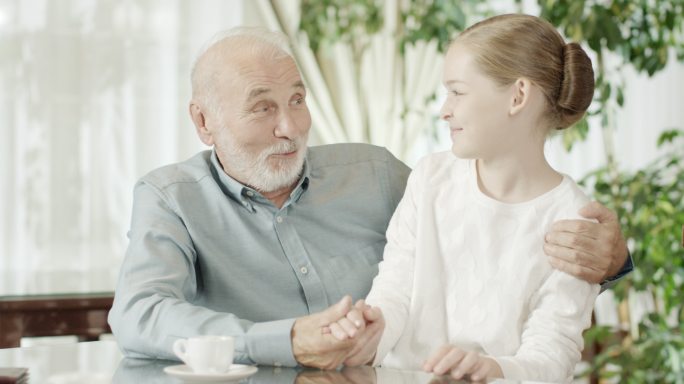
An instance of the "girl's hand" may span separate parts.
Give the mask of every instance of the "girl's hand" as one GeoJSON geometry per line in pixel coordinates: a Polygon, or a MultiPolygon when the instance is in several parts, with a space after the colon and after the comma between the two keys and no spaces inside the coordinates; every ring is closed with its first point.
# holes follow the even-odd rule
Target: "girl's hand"
{"type": "Polygon", "coordinates": [[[423,368],[426,372],[431,372],[437,375],[443,375],[449,373],[454,379],[461,379],[467,376],[471,381],[482,381],[492,378],[503,378],[503,374],[500,367],[497,362],[493,359],[473,351],[465,351],[453,345],[445,345],[440,348],[424,363],[423,368]]]}
{"type": "Polygon", "coordinates": [[[339,340],[345,340],[354,338],[357,335],[363,332],[366,327],[366,323],[363,312],[366,306],[363,300],[359,300],[355,306],[343,317],[323,328],[323,333],[330,333],[339,340]]]}

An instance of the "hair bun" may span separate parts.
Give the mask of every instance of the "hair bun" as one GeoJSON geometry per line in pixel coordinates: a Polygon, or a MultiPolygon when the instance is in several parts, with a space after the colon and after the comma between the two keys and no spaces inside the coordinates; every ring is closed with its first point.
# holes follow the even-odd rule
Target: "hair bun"
{"type": "Polygon", "coordinates": [[[578,43],[569,43],[565,45],[563,55],[564,55],[563,76],[560,88],[559,96],[556,104],[559,118],[559,129],[566,128],[581,119],[592,101],[594,89],[594,74],[591,61],[586,53],[578,43]]]}

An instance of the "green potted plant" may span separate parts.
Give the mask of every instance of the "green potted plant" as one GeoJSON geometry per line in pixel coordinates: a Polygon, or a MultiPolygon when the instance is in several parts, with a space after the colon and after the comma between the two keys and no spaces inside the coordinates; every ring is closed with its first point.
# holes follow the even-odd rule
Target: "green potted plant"
{"type": "Polygon", "coordinates": [[[606,327],[595,327],[585,335],[589,343],[598,342],[603,348],[595,358],[589,371],[599,377],[616,379],[620,383],[684,383],[684,246],[682,242],[682,227],[684,223],[684,131],[674,130],[662,133],[657,144],[667,152],[643,169],[633,172],[621,172],[618,176],[621,181],[616,190],[612,185],[612,177],[606,166],[588,175],[582,182],[593,185],[595,199],[618,212],[626,237],[630,240],[635,269],[630,278],[614,287],[617,299],[622,300],[634,291],[646,291],[653,294],[657,310],[640,321],[637,329],[616,337],[615,331],[606,327]]]}

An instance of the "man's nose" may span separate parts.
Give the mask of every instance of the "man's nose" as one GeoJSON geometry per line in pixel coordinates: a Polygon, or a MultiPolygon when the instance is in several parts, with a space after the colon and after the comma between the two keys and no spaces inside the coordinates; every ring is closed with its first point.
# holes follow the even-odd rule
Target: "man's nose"
{"type": "Polygon", "coordinates": [[[294,112],[286,109],[283,109],[280,114],[277,124],[274,131],[274,135],[277,137],[293,138],[299,135],[299,128],[296,120],[294,114],[294,112]]]}

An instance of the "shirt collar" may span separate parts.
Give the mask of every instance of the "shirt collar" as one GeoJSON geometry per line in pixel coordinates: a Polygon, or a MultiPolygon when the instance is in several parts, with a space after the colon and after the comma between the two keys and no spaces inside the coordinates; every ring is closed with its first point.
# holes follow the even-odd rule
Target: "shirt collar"
{"type": "MultiPolygon", "coordinates": [[[[221,165],[214,147],[211,156],[211,161],[219,180],[224,193],[239,203],[247,210],[254,212],[253,202],[267,203],[269,201],[255,189],[241,183],[226,173],[221,165]]],[[[308,153],[304,161],[302,176],[296,186],[290,194],[290,197],[283,207],[298,201],[308,188],[310,175],[308,153]]]]}

